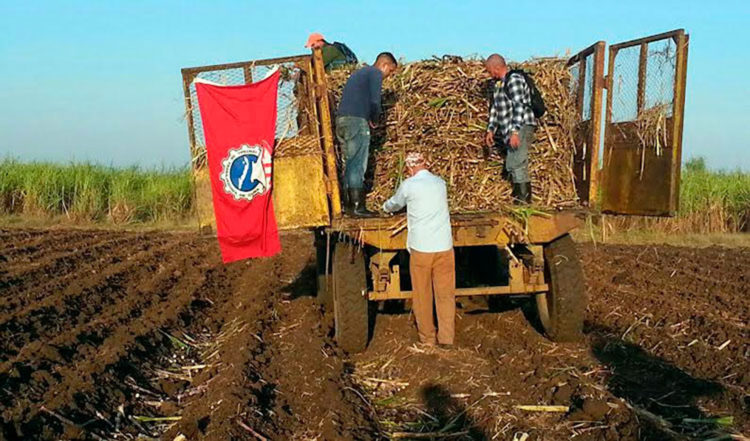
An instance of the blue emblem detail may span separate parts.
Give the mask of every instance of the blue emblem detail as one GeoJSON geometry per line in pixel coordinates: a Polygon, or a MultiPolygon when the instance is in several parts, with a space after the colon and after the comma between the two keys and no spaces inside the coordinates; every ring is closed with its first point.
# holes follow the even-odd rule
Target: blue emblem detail
{"type": "Polygon", "coordinates": [[[260,183],[257,179],[252,178],[253,167],[258,166],[258,156],[251,154],[246,154],[238,157],[231,163],[229,173],[230,181],[233,187],[242,192],[246,192],[251,191],[257,187],[260,183]]]}

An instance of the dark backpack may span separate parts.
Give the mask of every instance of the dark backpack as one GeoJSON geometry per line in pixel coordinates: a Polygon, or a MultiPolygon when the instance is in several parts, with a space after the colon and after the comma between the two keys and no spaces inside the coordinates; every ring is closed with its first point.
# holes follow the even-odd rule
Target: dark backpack
{"type": "Polygon", "coordinates": [[[517,73],[523,77],[530,91],[530,106],[535,118],[541,118],[546,112],[546,105],[530,74],[520,69],[513,69],[506,76],[506,80],[503,81],[503,87],[507,97],[510,98],[508,87],[510,76],[517,73]]]}
{"type": "Polygon", "coordinates": [[[350,48],[343,43],[338,42],[334,42],[333,45],[344,55],[345,59],[345,64],[357,64],[358,60],[356,56],[350,48]]]}

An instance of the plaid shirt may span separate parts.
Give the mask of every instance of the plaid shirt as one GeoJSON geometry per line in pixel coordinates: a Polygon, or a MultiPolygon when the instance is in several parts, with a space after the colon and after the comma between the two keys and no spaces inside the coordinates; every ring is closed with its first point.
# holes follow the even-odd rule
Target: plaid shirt
{"type": "Polygon", "coordinates": [[[493,94],[488,125],[488,131],[502,135],[503,139],[507,142],[511,132],[517,132],[525,125],[537,125],[531,107],[530,90],[525,80],[521,74],[511,74],[508,79],[508,88],[509,96],[505,92],[502,80],[496,81],[493,94]]]}

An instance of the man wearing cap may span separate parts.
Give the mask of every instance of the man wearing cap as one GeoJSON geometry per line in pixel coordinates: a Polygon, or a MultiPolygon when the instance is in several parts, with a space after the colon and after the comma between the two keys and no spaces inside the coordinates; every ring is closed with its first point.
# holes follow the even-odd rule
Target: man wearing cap
{"type": "Polygon", "coordinates": [[[444,180],[428,171],[425,159],[420,153],[412,152],[406,156],[405,165],[409,178],[403,181],[395,193],[383,206],[384,211],[394,213],[406,206],[407,212],[407,248],[410,253],[410,275],[412,283],[412,307],[417,326],[420,342],[428,346],[436,343],[441,347],[449,347],[454,343],[455,323],[455,263],[446,185],[444,180]],[[437,331],[433,317],[433,299],[437,316],[437,331]]]}
{"type": "Polygon", "coordinates": [[[375,127],[380,118],[381,112],[381,91],[383,79],[389,76],[397,68],[397,61],[391,52],[382,52],[377,57],[373,66],[365,66],[354,72],[346,82],[338,108],[336,122],[336,132],[345,160],[345,166],[343,183],[348,193],[348,199],[345,207],[347,214],[357,217],[374,217],[375,213],[368,211],[365,205],[364,177],[368,162],[370,143],[370,129],[375,127]]]}
{"type": "Polygon", "coordinates": [[[310,34],[305,47],[313,50],[317,49],[321,49],[322,53],[324,68],[328,70],[349,64],[358,64],[357,56],[343,43],[338,42],[330,43],[326,41],[321,33],[314,32],[310,34]]]}

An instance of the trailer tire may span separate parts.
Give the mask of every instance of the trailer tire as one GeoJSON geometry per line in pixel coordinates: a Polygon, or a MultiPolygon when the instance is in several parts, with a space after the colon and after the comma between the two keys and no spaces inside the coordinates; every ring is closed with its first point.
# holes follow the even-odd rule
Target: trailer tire
{"type": "Polygon", "coordinates": [[[549,285],[549,292],[536,295],[536,304],[539,317],[545,332],[550,339],[556,342],[575,341],[582,337],[583,321],[587,304],[581,263],[573,239],[567,234],[544,246],[545,276],[549,285]]]}
{"type": "Polygon", "coordinates": [[[339,346],[345,351],[351,353],[361,352],[367,347],[369,333],[369,303],[367,295],[367,277],[364,254],[360,248],[350,244],[339,243],[334,247],[332,275],[333,283],[333,302],[335,329],[335,338],[339,346]]]}

